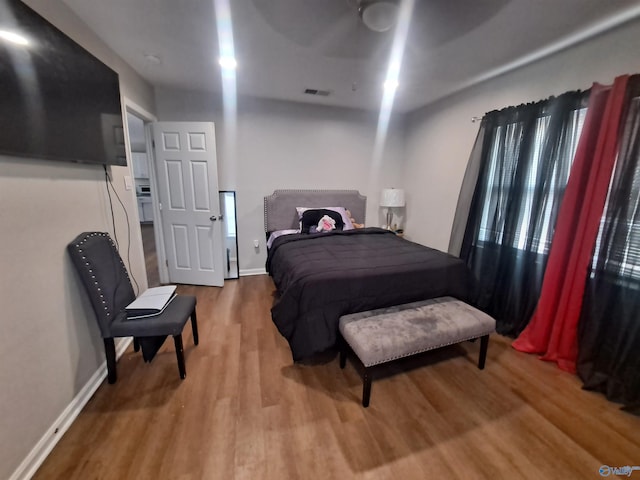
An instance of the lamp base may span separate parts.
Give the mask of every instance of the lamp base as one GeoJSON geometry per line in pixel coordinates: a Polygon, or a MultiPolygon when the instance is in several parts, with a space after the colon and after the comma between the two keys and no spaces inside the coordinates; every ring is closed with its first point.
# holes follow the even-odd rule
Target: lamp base
{"type": "Polygon", "coordinates": [[[386,220],[386,224],[385,228],[388,230],[392,230],[393,213],[391,207],[389,207],[387,211],[386,220]]]}

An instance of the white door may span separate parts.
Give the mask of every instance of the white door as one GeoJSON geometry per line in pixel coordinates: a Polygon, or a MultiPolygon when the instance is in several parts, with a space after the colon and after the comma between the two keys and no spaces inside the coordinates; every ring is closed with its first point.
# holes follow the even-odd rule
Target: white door
{"type": "Polygon", "coordinates": [[[224,281],[223,270],[223,242],[221,214],[219,202],[215,138],[213,122],[159,122],[154,124],[154,138],[159,198],[170,282],[214,286],[222,286],[224,281]]]}

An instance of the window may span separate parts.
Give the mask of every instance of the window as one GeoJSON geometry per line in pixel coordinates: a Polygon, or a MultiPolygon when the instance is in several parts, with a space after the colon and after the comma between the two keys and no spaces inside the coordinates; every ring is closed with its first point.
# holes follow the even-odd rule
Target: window
{"type": "Polygon", "coordinates": [[[634,288],[640,288],[637,283],[640,279],[640,96],[631,100],[621,150],[616,162],[595,246],[591,275],[593,279],[595,270],[600,262],[604,271],[614,275],[617,283],[629,286],[629,280],[633,281],[634,288]]]}
{"type": "Polygon", "coordinates": [[[558,158],[551,167],[551,174],[541,175],[542,167],[546,159],[542,156],[549,136],[550,114],[536,119],[529,161],[522,167],[518,165],[524,132],[522,123],[511,123],[496,127],[489,153],[490,159],[488,182],[489,187],[486,206],[483,210],[478,239],[485,242],[506,243],[520,250],[528,250],[543,254],[548,254],[553,233],[551,226],[554,205],[558,204],[566,186],[586,114],[586,107],[573,111],[557,145],[555,154],[558,158]],[[514,201],[510,192],[515,187],[517,168],[524,168],[524,180],[514,233],[509,240],[504,238],[507,216],[512,211],[507,202],[514,201]],[[533,219],[534,206],[543,210],[533,219]],[[537,221],[541,225],[531,225],[537,221]],[[546,181],[547,185],[540,185],[546,181]]]}

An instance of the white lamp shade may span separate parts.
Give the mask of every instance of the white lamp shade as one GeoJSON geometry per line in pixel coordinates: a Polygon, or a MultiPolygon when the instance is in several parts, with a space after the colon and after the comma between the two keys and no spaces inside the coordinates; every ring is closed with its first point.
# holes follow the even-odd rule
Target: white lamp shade
{"type": "Polygon", "coordinates": [[[405,195],[403,189],[383,189],[381,193],[380,202],[380,207],[405,207],[405,195]]]}

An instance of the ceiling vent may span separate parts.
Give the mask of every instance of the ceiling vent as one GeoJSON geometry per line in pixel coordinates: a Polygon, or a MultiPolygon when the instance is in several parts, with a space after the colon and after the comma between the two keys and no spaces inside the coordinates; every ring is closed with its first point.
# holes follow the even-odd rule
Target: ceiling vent
{"type": "Polygon", "coordinates": [[[326,97],[330,95],[330,91],[326,90],[322,90],[316,89],[307,88],[304,90],[304,94],[311,95],[319,96],[323,96],[326,97]]]}

